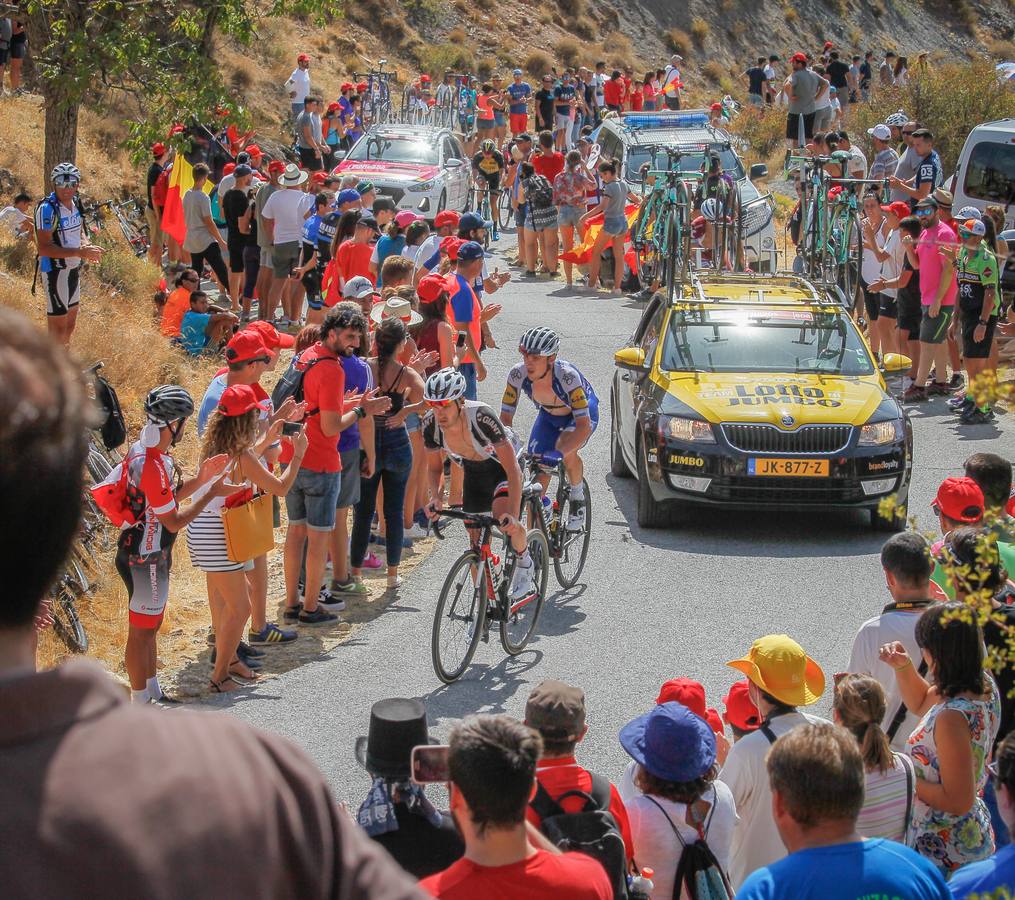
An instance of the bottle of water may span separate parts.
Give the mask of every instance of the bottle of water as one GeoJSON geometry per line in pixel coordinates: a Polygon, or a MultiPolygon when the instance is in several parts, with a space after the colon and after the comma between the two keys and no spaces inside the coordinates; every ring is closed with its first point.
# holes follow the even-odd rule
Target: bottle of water
{"type": "Polygon", "coordinates": [[[643,868],[639,874],[629,878],[629,895],[632,900],[649,900],[651,893],[654,888],[654,884],[651,878],[655,872],[650,868],[643,868]]]}

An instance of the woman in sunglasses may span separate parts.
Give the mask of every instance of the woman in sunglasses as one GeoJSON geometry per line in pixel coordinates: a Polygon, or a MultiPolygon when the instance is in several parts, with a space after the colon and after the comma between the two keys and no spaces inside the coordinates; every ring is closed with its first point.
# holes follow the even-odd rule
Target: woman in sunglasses
{"type": "Polygon", "coordinates": [[[430,519],[437,519],[443,504],[442,478],[443,468],[442,450],[464,469],[463,512],[497,516],[518,558],[511,589],[511,600],[522,599],[532,591],[534,566],[526,545],[526,530],[519,520],[523,480],[517,458],[518,446],[514,432],[502,423],[494,410],[481,402],[465,400],[466,379],[456,368],[440,369],[426,380],[424,397],[431,411],[423,425],[424,440],[428,451],[428,466],[432,500],[425,511],[430,519]]]}
{"type": "Polygon", "coordinates": [[[190,295],[198,289],[200,281],[197,272],[193,269],[187,268],[179,272],[174,281],[175,288],[170,294],[163,307],[160,328],[162,334],[168,338],[179,338],[183,317],[190,308],[190,295]]]}

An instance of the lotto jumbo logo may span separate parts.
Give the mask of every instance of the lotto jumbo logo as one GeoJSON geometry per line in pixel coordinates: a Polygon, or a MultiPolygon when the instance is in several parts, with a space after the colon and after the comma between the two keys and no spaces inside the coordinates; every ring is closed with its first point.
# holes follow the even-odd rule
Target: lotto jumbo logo
{"type": "Polygon", "coordinates": [[[812,406],[817,405],[830,408],[842,406],[841,400],[834,399],[821,388],[813,387],[801,387],[795,384],[778,384],[776,385],[757,385],[752,388],[742,385],[736,385],[736,396],[729,399],[729,406],[788,404],[812,406]]]}

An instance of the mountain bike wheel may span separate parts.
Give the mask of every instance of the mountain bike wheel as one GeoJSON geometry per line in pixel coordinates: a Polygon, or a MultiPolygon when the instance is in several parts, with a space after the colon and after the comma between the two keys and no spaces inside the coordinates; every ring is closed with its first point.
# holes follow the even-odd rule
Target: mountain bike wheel
{"type": "Polygon", "coordinates": [[[58,636],[72,652],[83,654],[88,651],[88,639],[78,614],[73,596],[68,593],[66,589],[62,589],[51,599],[51,611],[54,621],[54,630],[58,636]]]}
{"type": "Polygon", "coordinates": [[[858,215],[854,214],[847,218],[844,234],[845,245],[841,256],[840,279],[839,283],[848,301],[853,302],[860,285],[860,275],[862,259],[862,237],[858,215]]]}
{"type": "MultiPolygon", "coordinates": [[[[553,565],[556,579],[562,588],[567,589],[575,585],[583,570],[587,557],[590,543],[592,521],[590,492],[587,480],[583,480],[585,490],[583,508],[584,519],[581,531],[571,532],[566,529],[567,517],[564,512],[564,503],[570,501],[560,500],[559,506],[561,513],[557,540],[561,551],[553,557],[553,565]]],[[[567,486],[558,491],[558,496],[566,498],[567,486]]]]}
{"type": "Polygon", "coordinates": [[[431,647],[434,670],[441,681],[449,685],[460,678],[472,660],[482,633],[486,614],[486,569],[481,566],[478,554],[468,550],[452,566],[441,590],[434,616],[431,647]]]}
{"type": "MultiPolygon", "coordinates": [[[[501,643],[508,655],[516,655],[522,651],[531,639],[533,634],[545,599],[550,556],[548,544],[541,530],[533,529],[527,533],[527,547],[534,566],[534,590],[528,597],[510,603],[510,607],[500,624],[501,643]]],[[[506,574],[503,590],[508,591],[510,582],[506,574]]]]}

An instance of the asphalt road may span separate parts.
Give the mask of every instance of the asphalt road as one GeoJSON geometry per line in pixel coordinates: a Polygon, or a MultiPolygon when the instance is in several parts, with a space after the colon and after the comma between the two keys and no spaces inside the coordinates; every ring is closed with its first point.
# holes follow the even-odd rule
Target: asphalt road
{"type": "MultiPolygon", "coordinates": [[[[633,331],[641,310],[628,300],[566,293],[560,281],[512,281],[495,296],[505,309],[492,325],[501,350],[488,353],[489,379],[481,385],[481,398],[497,407],[507,370],[516,360],[517,336],[533,324],[554,327],[562,337],[562,355],[583,370],[601,397],[601,425],[583,455],[592,498],[594,533],[582,584],[551,597],[543,611],[535,639],[519,658],[506,658],[495,631],[460,682],[444,687],[430,667],[430,633],[436,597],[452,559],[463,550],[464,533],[459,529],[408,577],[398,600],[350,640],[316,662],[248,690],[207,702],[296,741],[316,759],[340,797],[358,805],[370,782],[352,756],[355,737],[366,733],[371,702],[387,696],[414,696],[425,702],[434,734],[443,739],[456,719],[473,712],[504,712],[521,717],[529,690],[542,679],[559,678],[585,689],[590,731],[578,754],[585,766],[617,778],[628,761],[615,736],[627,719],[651,707],[662,682],[674,676],[693,676],[705,685],[709,704],[717,707],[737,674],[724,663],[746,653],[755,637],[774,632],[790,633],[823,667],[830,683],[818,711],[827,710],[832,674],[845,668],[854,630],[888,600],[877,555],[885,536],[871,531],[866,513],[837,511],[806,514],[708,511],[680,530],[650,531],[637,527],[634,483],[609,476],[609,395],[613,354],[633,331]]],[[[958,428],[940,398],[914,412],[916,457],[910,507],[923,531],[937,527],[929,505],[941,479],[960,472],[965,457],[985,448],[1015,456],[1012,416],[1001,417],[999,427],[958,428]]],[[[535,410],[523,400],[515,425],[526,435],[535,410]]]]}

